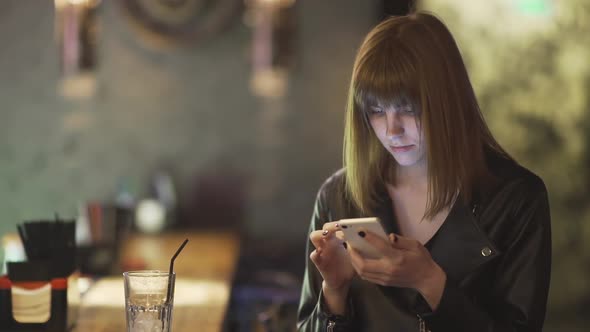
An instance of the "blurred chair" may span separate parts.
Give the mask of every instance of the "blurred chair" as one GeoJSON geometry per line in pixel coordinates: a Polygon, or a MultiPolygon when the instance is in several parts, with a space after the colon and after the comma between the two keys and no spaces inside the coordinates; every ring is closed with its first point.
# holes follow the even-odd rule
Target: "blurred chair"
{"type": "Polygon", "coordinates": [[[230,303],[223,330],[225,332],[287,332],[296,331],[296,317],[301,288],[304,263],[304,248],[290,245],[251,240],[244,242],[242,254],[239,261],[231,296],[230,303]]]}
{"type": "Polygon", "coordinates": [[[81,207],[79,216],[76,222],[77,261],[81,272],[85,274],[102,275],[106,275],[118,272],[118,260],[120,245],[130,231],[133,221],[133,214],[131,209],[118,206],[114,204],[103,202],[87,202],[81,207]]]}
{"type": "Polygon", "coordinates": [[[216,228],[242,230],[246,212],[246,199],[248,179],[244,174],[235,170],[229,164],[221,163],[213,164],[197,173],[189,186],[181,197],[181,201],[179,213],[179,222],[181,227],[194,228],[216,228]]]}

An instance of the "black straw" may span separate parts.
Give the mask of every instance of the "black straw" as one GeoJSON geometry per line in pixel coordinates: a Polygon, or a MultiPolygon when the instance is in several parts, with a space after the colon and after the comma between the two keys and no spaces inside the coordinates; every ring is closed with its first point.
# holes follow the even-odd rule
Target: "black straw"
{"type": "Polygon", "coordinates": [[[166,302],[170,304],[171,296],[171,287],[173,268],[174,262],[176,258],[180,253],[188,242],[190,240],[186,239],[184,241],[173,256],[170,262],[170,264],[168,282],[167,297],[166,302]]]}

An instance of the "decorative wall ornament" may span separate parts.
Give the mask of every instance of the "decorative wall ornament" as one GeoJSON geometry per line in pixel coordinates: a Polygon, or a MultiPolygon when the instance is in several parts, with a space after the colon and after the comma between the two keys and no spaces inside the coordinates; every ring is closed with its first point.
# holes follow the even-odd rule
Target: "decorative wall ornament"
{"type": "Polygon", "coordinates": [[[295,53],[296,14],[295,9],[295,0],[247,0],[248,11],[246,16],[247,24],[251,26],[252,31],[251,52],[252,73],[250,81],[250,89],[256,96],[271,98],[279,98],[284,96],[288,88],[288,74],[292,67],[295,53]]]}
{"type": "Polygon", "coordinates": [[[238,17],[243,7],[242,0],[117,0],[132,27],[142,40],[152,47],[159,48],[165,48],[191,45],[210,38],[221,32],[238,17]]]}
{"type": "Polygon", "coordinates": [[[96,93],[97,85],[95,71],[97,66],[98,28],[98,10],[101,0],[54,0],[55,8],[55,33],[59,51],[61,77],[58,87],[59,94],[68,99],[85,99],[91,97],[96,93]]]}

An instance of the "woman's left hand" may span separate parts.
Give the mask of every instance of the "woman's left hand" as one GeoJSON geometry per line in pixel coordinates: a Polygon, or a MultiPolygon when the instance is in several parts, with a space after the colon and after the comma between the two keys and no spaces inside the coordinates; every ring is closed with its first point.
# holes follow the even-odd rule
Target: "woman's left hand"
{"type": "Polygon", "coordinates": [[[432,258],[428,250],[417,240],[393,234],[389,234],[389,242],[370,232],[366,232],[365,240],[378,249],[382,254],[381,258],[373,259],[363,257],[359,252],[348,246],[352,264],[359,276],[364,280],[384,286],[392,286],[417,289],[427,301],[433,310],[437,309],[446,281],[446,274],[442,269],[432,258]]]}

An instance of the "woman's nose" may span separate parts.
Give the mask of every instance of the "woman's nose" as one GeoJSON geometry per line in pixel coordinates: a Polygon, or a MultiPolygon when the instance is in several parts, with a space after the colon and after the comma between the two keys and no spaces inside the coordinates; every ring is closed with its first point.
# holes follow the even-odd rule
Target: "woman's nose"
{"type": "Polygon", "coordinates": [[[387,112],[386,115],[387,124],[387,128],[386,135],[389,137],[394,137],[403,135],[404,131],[404,128],[400,118],[399,117],[397,113],[398,112],[387,112]]]}

